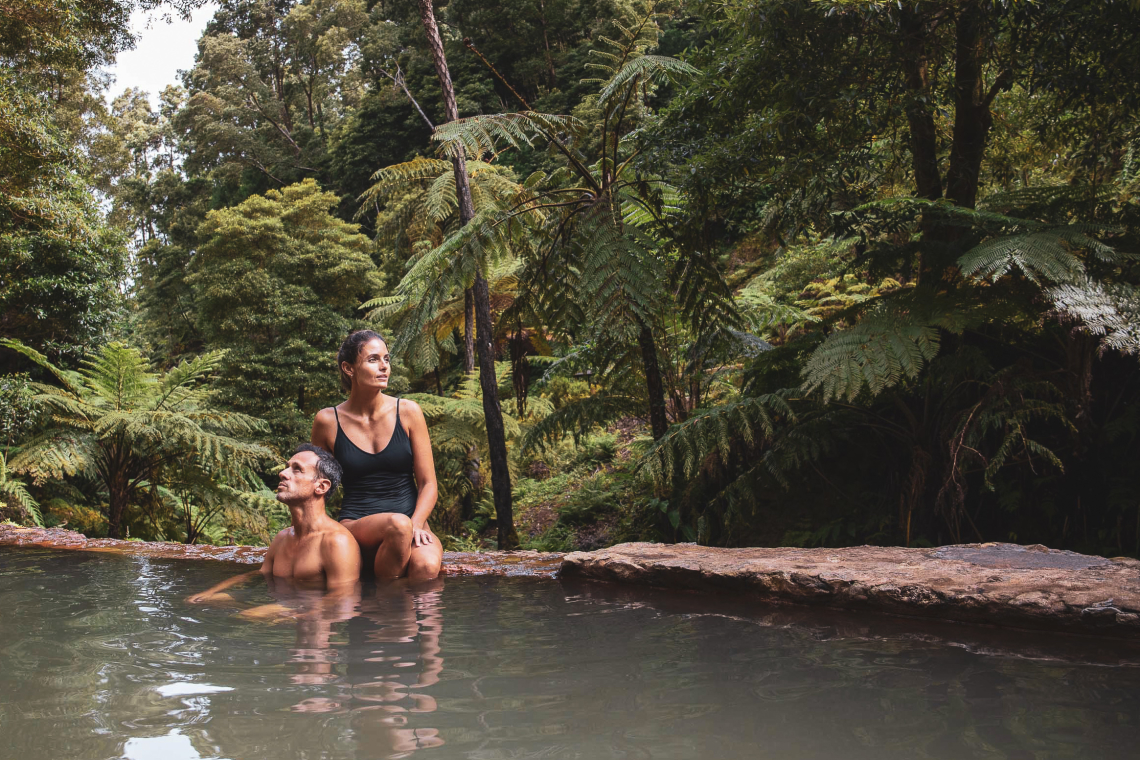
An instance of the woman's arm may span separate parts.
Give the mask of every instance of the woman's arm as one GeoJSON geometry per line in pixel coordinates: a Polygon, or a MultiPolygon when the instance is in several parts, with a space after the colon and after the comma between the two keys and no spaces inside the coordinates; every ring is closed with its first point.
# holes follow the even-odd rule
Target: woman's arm
{"type": "Polygon", "coordinates": [[[407,431],[411,440],[414,474],[418,490],[418,497],[412,518],[413,532],[412,546],[417,547],[434,542],[432,535],[426,528],[427,522],[437,501],[438,488],[431,445],[425,417],[419,405],[409,400],[402,400],[401,411],[405,413],[407,422],[407,431]]]}
{"type": "Polygon", "coordinates": [[[318,411],[314,418],[311,435],[310,442],[332,453],[335,445],[337,426],[334,408],[330,407],[318,411]]]}

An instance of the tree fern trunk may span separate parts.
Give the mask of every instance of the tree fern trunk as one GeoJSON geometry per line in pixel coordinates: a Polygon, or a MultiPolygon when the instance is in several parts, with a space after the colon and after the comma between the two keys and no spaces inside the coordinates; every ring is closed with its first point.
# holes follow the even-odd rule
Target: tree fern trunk
{"type": "Polygon", "coordinates": [[[639,319],[639,333],[638,338],[646,379],[649,402],[650,421],[653,438],[658,441],[666,434],[668,427],[664,385],[657,353],[656,343],[651,327],[639,319]]]}
{"type": "Polygon", "coordinates": [[[122,537],[122,521],[127,503],[127,495],[126,488],[120,483],[114,481],[108,484],[108,538],[117,539],[122,537]]]}
{"type": "Polygon", "coordinates": [[[927,46],[929,42],[929,26],[927,17],[917,10],[907,7],[900,11],[900,23],[905,53],[903,60],[906,86],[910,100],[906,108],[912,154],[912,168],[919,197],[937,201],[944,194],[938,162],[938,144],[937,129],[929,105],[929,60],[927,46]]]}
{"type": "Polygon", "coordinates": [[[946,196],[958,206],[972,208],[976,205],[981,165],[989,132],[993,122],[990,107],[992,100],[1010,75],[1007,71],[999,75],[987,94],[983,67],[988,41],[985,34],[989,16],[981,3],[971,1],[960,8],[956,24],[955,57],[955,117],[946,185],[946,196]]]}
{"type": "MultiPolygon", "coordinates": [[[[518,547],[518,536],[513,524],[513,507],[504,426],[498,396],[494,359],[493,335],[494,331],[487,280],[478,271],[471,289],[473,303],[481,386],[492,473],[492,483],[498,528],[499,549],[509,549],[518,547]]],[[[459,119],[453,86],[435,19],[431,0],[419,0],[420,14],[443,94],[447,120],[452,121],[459,119]]],[[[453,160],[461,221],[464,226],[474,217],[474,212],[465,160],[461,150],[453,160]]]]}
{"type": "Polygon", "coordinates": [[[464,295],[464,372],[469,374],[475,370],[475,308],[473,292],[471,288],[466,288],[464,295]]]}

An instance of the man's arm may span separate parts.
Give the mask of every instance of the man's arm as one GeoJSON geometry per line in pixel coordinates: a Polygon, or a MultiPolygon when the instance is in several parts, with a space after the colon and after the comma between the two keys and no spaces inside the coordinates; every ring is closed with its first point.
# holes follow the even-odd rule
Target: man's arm
{"type": "Polygon", "coordinates": [[[213,601],[233,600],[228,594],[221,593],[230,588],[261,574],[261,570],[256,570],[238,575],[221,582],[205,591],[192,595],[187,598],[187,602],[195,604],[213,601]]]}
{"type": "Polygon", "coordinates": [[[278,533],[272,542],[264,558],[260,568],[228,579],[203,592],[188,597],[187,601],[191,603],[202,603],[212,601],[232,600],[229,596],[222,592],[255,576],[259,575],[268,577],[272,575],[273,560],[288,528],[278,533]]]}
{"type": "Polygon", "coordinates": [[[359,545],[347,530],[333,532],[322,541],[321,552],[322,568],[324,572],[328,590],[351,588],[358,582],[361,570],[361,561],[359,545]]]}

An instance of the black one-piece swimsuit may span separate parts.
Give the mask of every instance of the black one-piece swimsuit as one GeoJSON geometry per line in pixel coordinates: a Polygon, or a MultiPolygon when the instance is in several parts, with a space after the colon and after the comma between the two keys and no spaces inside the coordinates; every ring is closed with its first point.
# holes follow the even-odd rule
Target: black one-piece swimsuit
{"type": "Polygon", "coordinates": [[[379,452],[371,453],[362,450],[347,437],[340,425],[339,415],[333,406],[338,424],[333,453],[341,467],[344,492],[339,519],[357,519],[377,513],[399,513],[411,517],[414,513],[418,492],[413,473],[413,457],[410,439],[399,421],[399,398],[397,400],[395,429],[387,446],[379,452]]]}

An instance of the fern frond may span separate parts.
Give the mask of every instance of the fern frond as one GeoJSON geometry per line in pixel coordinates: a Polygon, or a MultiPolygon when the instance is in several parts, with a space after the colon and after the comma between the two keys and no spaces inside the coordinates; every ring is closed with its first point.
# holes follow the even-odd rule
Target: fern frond
{"type": "Polygon", "coordinates": [[[183,361],[167,372],[159,386],[161,393],[153,407],[157,410],[164,407],[175,408],[191,399],[191,394],[186,391],[189,387],[206,381],[219,369],[225,356],[225,351],[212,351],[197,357],[183,361]]]}
{"type": "Polygon", "coordinates": [[[705,410],[672,427],[666,435],[653,443],[643,456],[636,467],[645,469],[658,483],[667,484],[678,478],[691,479],[710,456],[717,455],[723,460],[727,459],[734,444],[738,441],[754,446],[775,433],[778,416],[794,422],[795,414],[781,394],[764,394],[705,410]]]}
{"type": "Polygon", "coordinates": [[[97,451],[95,436],[85,432],[53,429],[41,433],[26,441],[19,451],[8,463],[10,470],[28,474],[35,480],[48,479],[60,479],[76,476],[94,477],[97,473],[96,460],[97,451]]]}
{"type": "Polygon", "coordinates": [[[766,331],[782,327],[790,330],[807,324],[821,322],[820,318],[799,307],[779,302],[759,287],[754,287],[750,284],[737,296],[736,300],[745,319],[754,330],[766,331]]]}
{"type": "Polygon", "coordinates": [[[605,85],[598,96],[598,105],[603,106],[616,94],[623,91],[627,85],[635,84],[640,80],[652,82],[684,76],[693,76],[700,73],[700,70],[690,64],[672,57],[656,55],[642,55],[626,61],[605,85]]]}
{"type": "Polygon", "coordinates": [[[80,396],[83,383],[82,376],[78,373],[61,369],[52,364],[43,354],[15,339],[0,338],[0,345],[16,352],[29,359],[39,366],[47,370],[58,379],[65,389],[74,396],[80,396]]]}
{"type": "Polygon", "coordinates": [[[522,451],[541,450],[568,435],[581,436],[593,428],[626,416],[634,416],[644,413],[644,401],[634,396],[602,392],[572,402],[541,420],[528,431],[523,441],[522,451]]]}
{"type": "Polygon", "coordinates": [[[1086,330],[1095,335],[1102,336],[1102,346],[1127,354],[1140,354],[1140,290],[1124,283],[1108,284],[1085,278],[1080,282],[1061,285],[1046,291],[1058,311],[1080,321],[1086,330]]]}
{"type": "Polygon", "coordinates": [[[834,332],[812,354],[802,372],[805,378],[802,388],[807,393],[821,389],[823,400],[842,399],[852,401],[866,388],[873,396],[905,379],[915,379],[923,366],[934,358],[939,348],[939,335],[928,315],[919,315],[888,307],[880,307],[851,328],[834,332]]]}
{"type": "Polygon", "coordinates": [[[142,400],[150,396],[157,381],[156,377],[149,369],[149,365],[138,350],[121,343],[113,342],[105,346],[93,359],[84,362],[85,367],[82,373],[87,387],[98,397],[104,400],[117,410],[137,407],[142,400]]]}
{"type": "Polygon", "coordinates": [[[43,518],[38,503],[27,490],[23,482],[13,479],[4,454],[0,452],[0,500],[7,504],[13,503],[29,516],[34,524],[39,527],[44,527],[43,518]]]}
{"type": "Polygon", "coordinates": [[[458,155],[461,150],[468,156],[476,157],[486,154],[495,154],[505,147],[520,148],[524,146],[531,147],[536,138],[552,140],[564,136],[574,136],[583,132],[585,128],[582,122],[574,117],[527,111],[516,113],[482,115],[451,121],[436,128],[431,138],[440,144],[439,150],[448,157],[458,155]]]}
{"type": "Polygon", "coordinates": [[[975,247],[959,258],[958,264],[964,275],[995,281],[1016,268],[1033,282],[1038,283],[1042,279],[1054,282],[1071,282],[1080,278],[1085,272],[1082,262],[1062,244],[1062,238],[1051,230],[993,238],[975,247]]]}

